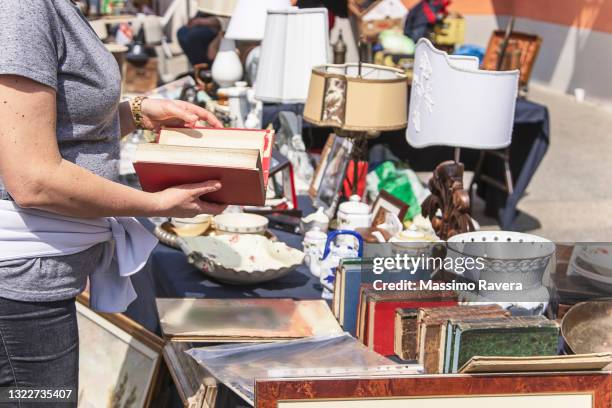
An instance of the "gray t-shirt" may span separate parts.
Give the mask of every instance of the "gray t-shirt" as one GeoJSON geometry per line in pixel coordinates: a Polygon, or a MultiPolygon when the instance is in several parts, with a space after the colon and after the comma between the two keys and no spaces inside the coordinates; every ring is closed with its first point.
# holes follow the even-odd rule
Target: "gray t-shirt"
{"type": "MultiPolygon", "coordinates": [[[[7,74],[23,76],[50,87],[56,91],[57,114],[56,131],[59,149],[63,158],[106,178],[113,179],[118,176],[119,143],[120,129],[118,110],[120,95],[120,74],[117,63],[99,39],[85,18],[70,0],[0,0],[0,75],[7,74]]],[[[84,288],[88,274],[94,270],[101,256],[102,246],[98,245],[82,253],[69,256],[4,262],[0,262],[0,297],[26,301],[51,301],[65,299],[76,296],[84,288]]],[[[6,195],[0,184],[0,195],[6,195]]]]}

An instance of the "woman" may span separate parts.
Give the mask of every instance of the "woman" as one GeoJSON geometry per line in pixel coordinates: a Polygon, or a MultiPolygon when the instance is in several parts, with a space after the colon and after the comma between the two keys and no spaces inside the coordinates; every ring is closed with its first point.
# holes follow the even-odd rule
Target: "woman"
{"type": "MultiPolygon", "coordinates": [[[[126,259],[107,258],[108,243],[96,238],[96,243],[74,254],[75,237],[86,237],[92,227],[106,241],[117,233],[124,233],[135,226],[111,217],[146,216],[166,216],[189,217],[202,213],[219,213],[223,207],[201,201],[200,196],[222,188],[217,181],[175,187],[158,193],[146,193],[111,181],[117,176],[120,137],[137,128],[157,129],[163,126],[192,126],[201,119],[213,126],[221,126],[211,113],[184,102],[141,99],[120,103],[120,73],[114,60],[71,0],[3,0],[0,15],[0,178],[0,272],[0,387],[57,387],[77,389],[78,367],[78,339],[74,298],[84,289],[89,274],[105,262],[118,262],[124,268],[126,259]],[[32,256],[33,253],[71,253],[63,256],[32,256]],[[17,259],[5,256],[7,252],[29,255],[17,259]],[[70,230],[57,231],[57,225],[70,226],[70,230]],[[71,251],[62,252],[63,246],[72,247],[71,251]]],[[[131,245],[128,239],[112,241],[118,247],[131,245]]],[[[123,282],[120,277],[106,275],[112,282],[123,282]]],[[[106,294],[113,301],[117,289],[106,294]]]]}

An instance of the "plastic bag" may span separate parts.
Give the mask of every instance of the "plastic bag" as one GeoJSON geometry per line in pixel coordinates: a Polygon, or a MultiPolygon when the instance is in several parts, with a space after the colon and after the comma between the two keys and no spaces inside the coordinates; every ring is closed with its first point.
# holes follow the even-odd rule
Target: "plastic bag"
{"type": "Polygon", "coordinates": [[[393,162],[388,161],[380,164],[375,170],[375,172],[379,179],[378,189],[386,191],[397,198],[405,202],[410,206],[405,218],[411,220],[417,215],[421,213],[421,207],[411,185],[409,178],[401,172],[397,170],[393,162]]]}
{"type": "Polygon", "coordinates": [[[349,334],[346,333],[334,336],[323,336],[273,343],[235,344],[191,349],[186,352],[192,357],[218,380],[230,388],[246,401],[253,404],[255,379],[278,378],[336,376],[363,376],[397,374],[416,374],[423,370],[417,365],[398,365],[369,349],[349,334]]]}

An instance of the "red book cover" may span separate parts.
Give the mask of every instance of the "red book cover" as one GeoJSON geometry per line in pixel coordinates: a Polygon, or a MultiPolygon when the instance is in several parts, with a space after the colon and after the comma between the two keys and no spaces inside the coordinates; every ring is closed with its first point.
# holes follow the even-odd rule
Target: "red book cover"
{"type": "Polygon", "coordinates": [[[368,318],[367,343],[373,350],[382,355],[387,356],[395,354],[394,347],[394,322],[396,309],[401,308],[439,307],[450,306],[454,306],[458,304],[457,300],[439,300],[413,299],[411,300],[371,301],[369,305],[370,311],[368,318]]]}
{"type": "MultiPolygon", "coordinates": [[[[267,186],[269,174],[272,151],[274,140],[274,131],[270,129],[250,129],[228,128],[216,128],[201,126],[197,126],[189,128],[182,128],[184,129],[205,130],[212,133],[217,132],[221,133],[229,131],[234,131],[242,133],[246,133],[250,132],[257,133],[264,133],[264,145],[262,148],[263,153],[261,159],[261,165],[263,172],[263,178],[264,186],[267,186]]],[[[158,133],[155,142],[159,144],[161,133],[158,133]]],[[[172,130],[176,128],[164,128],[172,130]]]]}
{"type": "Polygon", "coordinates": [[[196,183],[212,180],[219,180],[222,185],[222,189],[201,197],[205,201],[223,204],[261,206],[265,205],[265,191],[259,170],[253,169],[223,168],[184,164],[154,163],[148,162],[135,162],[134,167],[139,178],[143,190],[149,192],[156,192],[178,185],[196,183]]]}

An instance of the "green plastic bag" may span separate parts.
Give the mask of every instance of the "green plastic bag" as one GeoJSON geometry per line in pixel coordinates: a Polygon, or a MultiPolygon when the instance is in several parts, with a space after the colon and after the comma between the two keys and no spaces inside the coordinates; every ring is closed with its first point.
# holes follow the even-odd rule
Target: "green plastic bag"
{"type": "Polygon", "coordinates": [[[409,205],[408,211],[404,219],[411,220],[417,215],[421,213],[421,208],[418,200],[414,193],[410,182],[407,176],[397,170],[393,162],[387,161],[376,167],[375,172],[379,179],[378,187],[379,191],[384,190],[395,197],[403,201],[409,205]]]}

